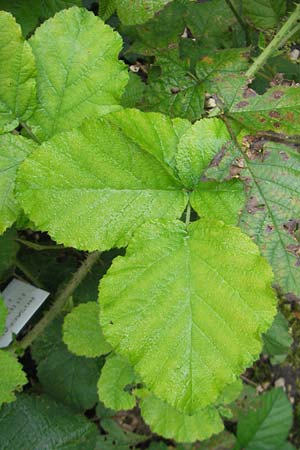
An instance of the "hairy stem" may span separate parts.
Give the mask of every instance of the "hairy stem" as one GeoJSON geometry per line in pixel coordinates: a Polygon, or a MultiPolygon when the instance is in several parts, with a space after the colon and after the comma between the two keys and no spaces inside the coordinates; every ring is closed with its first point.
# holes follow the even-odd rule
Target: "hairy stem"
{"type": "Polygon", "coordinates": [[[41,320],[28,332],[24,338],[17,343],[17,348],[24,351],[29,347],[32,343],[45,329],[55,318],[60,312],[68,299],[86,276],[94,264],[96,263],[100,256],[101,252],[97,251],[88,255],[78,270],[74,273],[72,277],[68,282],[58,293],[53,303],[50,308],[45,314],[41,320]]]}
{"type": "Polygon", "coordinates": [[[41,142],[37,137],[32,131],[30,127],[24,122],[21,122],[21,126],[25,129],[28,134],[32,139],[33,140],[38,144],[41,144],[41,142]]]}
{"type": "Polygon", "coordinates": [[[34,250],[38,251],[57,250],[61,250],[67,248],[62,245],[48,245],[38,244],[24,239],[18,238],[17,237],[16,241],[34,250]]]}
{"type": "Polygon", "coordinates": [[[293,12],[269,44],[263,51],[255,60],[251,66],[246,73],[246,77],[250,79],[254,77],[258,71],[262,68],[268,59],[273,55],[275,51],[282,47],[293,34],[300,29],[300,22],[299,24],[300,16],[300,4],[298,4],[293,12]]]}

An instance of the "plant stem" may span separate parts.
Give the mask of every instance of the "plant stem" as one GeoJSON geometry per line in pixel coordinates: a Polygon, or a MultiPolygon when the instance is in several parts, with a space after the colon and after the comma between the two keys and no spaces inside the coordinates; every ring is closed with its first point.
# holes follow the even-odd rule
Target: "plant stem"
{"type": "Polygon", "coordinates": [[[188,202],[186,210],[185,223],[186,227],[188,226],[190,222],[191,212],[191,207],[190,202],[188,202]]]}
{"type": "Polygon", "coordinates": [[[270,58],[275,51],[283,46],[291,36],[291,32],[295,33],[300,28],[300,24],[298,22],[300,19],[300,4],[298,4],[293,12],[269,44],[263,51],[255,60],[251,66],[246,73],[246,77],[250,79],[254,77],[255,75],[262,67],[266,62],[268,58],[270,58]]]}
{"type": "Polygon", "coordinates": [[[246,44],[247,46],[250,45],[250,39],[248,26],[243,19],[231,1],[232,0],[225,0],[228,6],[231,10],[234,15],[242,28],[244,30],[246,39],[246,44]]]}
{"type": "Polygon", "coordinates": [[[41,144],[41,142],[37,137],[32,131],[30,127],[24,122],[21,122],[21,126],[26,130],[29,135],[36,143],[41,144]]]}
{"type": "Polygon", "coordinates": [[[25,351],[32,343],[45,329],[53,320],[58,315],[68,299],[86,276],[90,270],[92,266],[96,263],[100,256],[101,252],[97,251],[89,254],[80,267],[73,275],[66,285],[59,291],[53,303],[50,308],[45,314],[41,320],[29,331],[24,338],[17,343],[17,348],[25,351]]]}
{"type": "Polygon", "coordinates": [[[41,282],[26,268],[21,261],[17,260],[16,263],[16,268],[17,268],[24,274],[26,278],[36,286],[41,289],[45,289],[45,288],[41,282]]]}
{"type": "Polygon", "coordinates": [[[54,250],[61,250],[67,248],[62,245],[45,245],[39,244],[23,239],[17,238],[16,241],[24,245],[37,251],[54,250]]]}

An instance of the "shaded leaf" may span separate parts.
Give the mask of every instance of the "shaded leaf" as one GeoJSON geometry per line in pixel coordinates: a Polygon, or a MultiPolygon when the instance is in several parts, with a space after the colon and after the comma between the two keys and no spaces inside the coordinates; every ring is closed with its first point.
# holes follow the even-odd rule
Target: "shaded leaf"
{"type": "Polygon", "coordinates": [[[261,401],[260,405],[256,411],[249,411],[247,415],[239,417],[237,432],[237,448],[248,450],[276,450],[281,449],[285,442],[292,424],[292,407],[285,393],[280,389],[273,389],[261,396],[261,401]]]}
{"type": "Polygon", "coordinates": [[[19,249],[19,246],[15,240],[17,236],[16,231],[12,229],[8,229],[0,238],[0,281],[2,282],[10,275],[13,270],[13,266],[15,265],[16,259],[16,255],[19,249]]]}
{"type": "Polygon", "coordinates": [[[289,332],[289,325],[287,320],[280,311],[276,316],[273,323],[271,327],[263,337],[264,341],[264,347],[263,351],[271,356],[272,363],[274,364],[282,362],[285,360],[289,351],[293,340],[291,335],[289,332]]]}
{"type": "Polygon", "coordinates": [[[88,421],[84,416],[76,415],[67,407],[46,396],[26,395],[20,395],[15,403],[3,407],[0,413],[0,431],[1,437],[0,450],[22,450],[26,449],[37,450],[53,450],[54,448],[58,450],[81,450],[84,448],[94,448],[98,431],[95,425],[88,421]]]}
{"type": "Polygon", "coordinates": [[[250,19],[250,22],[254,24],[258,28],[265,30],[266,29],[275,27],[279,24],[280,20],[285,13],[286,9],[286,0],[243,0],[243,12],[246,17],[250,19]]]}

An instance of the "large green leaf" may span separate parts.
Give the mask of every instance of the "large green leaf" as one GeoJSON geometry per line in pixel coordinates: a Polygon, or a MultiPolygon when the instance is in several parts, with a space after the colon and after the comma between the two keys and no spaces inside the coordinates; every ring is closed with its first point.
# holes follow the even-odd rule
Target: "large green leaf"
{"type": "Polygon", "coordinates": [[[100,290],[101,322],[105,336],[118,353],[126,357],[151,391],[157,396],[181,411],[191,413],[215,401],[226,385],[234,380],[258,355],[261,349],[260,334],[270,326],[275,312],[276,298],[270,286],[272,279],[271,270],[253,242],[237,228],[217,222],[203,220],[191,224],[187,230],[182,222],[157,222],[146,224],[138,229],[128,247],[126,256],[115,259],[106,276],[102,279],[100,290]]]}
{"type": "Polygon", "coordinates": [[[26,120],[31,116],[36,105],[35,61],[29,44],[23,40],[20,26],[15,21],[14,17],[10,14],[4,11],[0,11],[0,133],[11,131],[18,126],[19,122],[26,120]]]}
{"type": "Polygon", "coordinates": [[[82,304],[73,309],[72,312],[67,315],[64,322],[63,331],[63,338],[69,350],[79,356],[94,357],[109,353],[111,349],[110,345],[105,340],[98,320],[99,312],[99,307],[97,303],[93,302],[87,302],[89,303],[82,304]]]}
{"type": "Polygon", "coordinates": [[[27,380],[25,373],[23,372],[21,364],[17,360],[12,354],[4,350],[0,350],[0,371],[1,375],[0,380],[0,406],[4,403],[11,402],[15,400],[15,391],[21,389],[24,384],[26,384],[27,380]]]}
{"type": "Polygon", "coordinates": [[[237,449],[254,450],[277,450],[282,448],[292,425],[293,416],[292,411],[292,406],[283,390],[279,389],[274,389],[262,395],[259,407],[254,411],[250,411],[245,415],[241,415],[238,422],[237,435],[237,449]]]}
{"type": "Polygon", "coordinates": [[[17,218],[20,211],[20,208],[15,198],[14,192],[16,175],[18,167],[30,152],[32,150],[38,146],[32,141],[24,138],[20,136],[16,136],[12,134],[6,134],[1,136],[0,137],[0,235],[4,232],[6,228],[12,225],[17,218]]]}
{"type": "Polygon", "coordinates": [[[172,0],[118,0],[116,3],[118,15],[120,19],[123,23],[128,25],[135,24],[143,23],[153,17],[156,12],[163,8],[163,7],[172,0]]]}
{"type": "Polygon", "coordinates": [[[125,388],[135,383],[137,377],[136,376],[133,369],[123,357],[114,354],[107,358],[104,366],[102,369],[100,378],[98,384],[98,394],[100,399],[108,408],[116,410],[126,410],[131,409],[136,405],[136,400],[134,396],[132,396],[130,392],[125,390],[125,388]]]}
{"type": "Polygon", "coordinates": [[[36,59],[37,69],[37,109],[30,122],[37,136],[42,140],[46,139],[59,132],[78,126],[86,117],[94,118],[118,109],[123,90],[128,80],[128,75],[124,64],[118,60],[118,55],[122,47],[122,41],[119,35],[92,13],[76,7],[72,7],[57,14],[38,28],[35,34],[29,41],[36,59]]]}
{"type": "Polygon", "coordinates": [[[243,0],[243,12],[248,19],[249,17],[251,24],[252,22],[255,26],[264,30],[270,28],[276,27],[279,23],[281,18],[285,13],[286,9],[286,0],[243,0]]]}
{"type": "Polygon", "coordinates": [[[34,395],[20,395],[15,403],[3,407],[0,413],[0,433],[1,437],[0,450],[22,450],[26,449],[35,450],[78,450],[95,448],[95,443],[99,432],[94,424],[89,421],[83,416],[74,414],[70,409],[48,397],[44,395],[40,396],[34,395]]]}
{"type": "Polygon", "coordinates": [[[175,159],[177,136],[182,127],[178,121],[173,122],[166,117],[156,114],[155,119],[147,121],[148,116],[144,113],[131,116],[137,120],[130,125],[138,131],[140,123],[146,138],[140,143],[135,143],[135,137],[127,136],[129,129],[123,128],[122,115],[124,122],[126,115],[130,117],[131,112],[126,110],[118,116],[120,128],[107,120],[86,124],[81,129],[55,136],[51,141],[45,143],[24,162],[20,171],[18,190],[22,206],[39,228],[49,231],[56,241],[85,250],[106,249],[127,244],[134,230],[146,220],[163,217],[172,219],[181,216],[187,200],[179,181],[170,175],[171,169],[167,164],[163,165],[158,159],[163,159],[165,150],[170,162],[175,159]]]}

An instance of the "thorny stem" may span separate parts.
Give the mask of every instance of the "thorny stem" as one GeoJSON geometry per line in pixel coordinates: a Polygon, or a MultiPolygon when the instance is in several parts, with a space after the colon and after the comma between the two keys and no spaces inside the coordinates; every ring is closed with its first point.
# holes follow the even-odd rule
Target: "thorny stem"
{"type": "Polygon", "coordinates": [[[32,131],[30,127],[24,122],[21,122],[21,126],[25,129],[28,134],[32,139],[33,140],[38,144],[41,144],[41,142],[37,137],[32,131]]]}
{"type": "Polygon", "coordinates": [[[243,19],[231,1],[232,0],[225,0],[228,6],[231,10],[234,15],[245,33],[246,41],[247,46],[250,45],[250,39],[248,26],[243,19]]]}
{"type": "Polygon", "coordinates": [[[67,248],[62,245],[45,245],[36,243],[23,239],[18,238],[16,241],[24,245],[37,251],[54,250],[61,250],[67,248]]]}
{"type": "Polygon", "coordinates": [[[257,72],[261,69],[268,59],[277,50],[282,47],[293,34],[300,29],[300,22],[299,24],[300,16],[300,4],[298,4],[293,12],[269,44],[257,58],[245,74],[247,78],[251,79],[255,76],[257,72]]]}
{"type": "Polygon", "coordinates": [[[73,275],[66,285],[59,291],[53,303],[50,308],[45,314],[41,320],[28,332],[24,338],[17,343],[17,349],[25,351],[32,343],[45,329],[55,318],[58,315],[68,299],[86,276],[92,267],[97,261],[102,253],[97,251],[89,254],[80,267],[73,275]]]}

